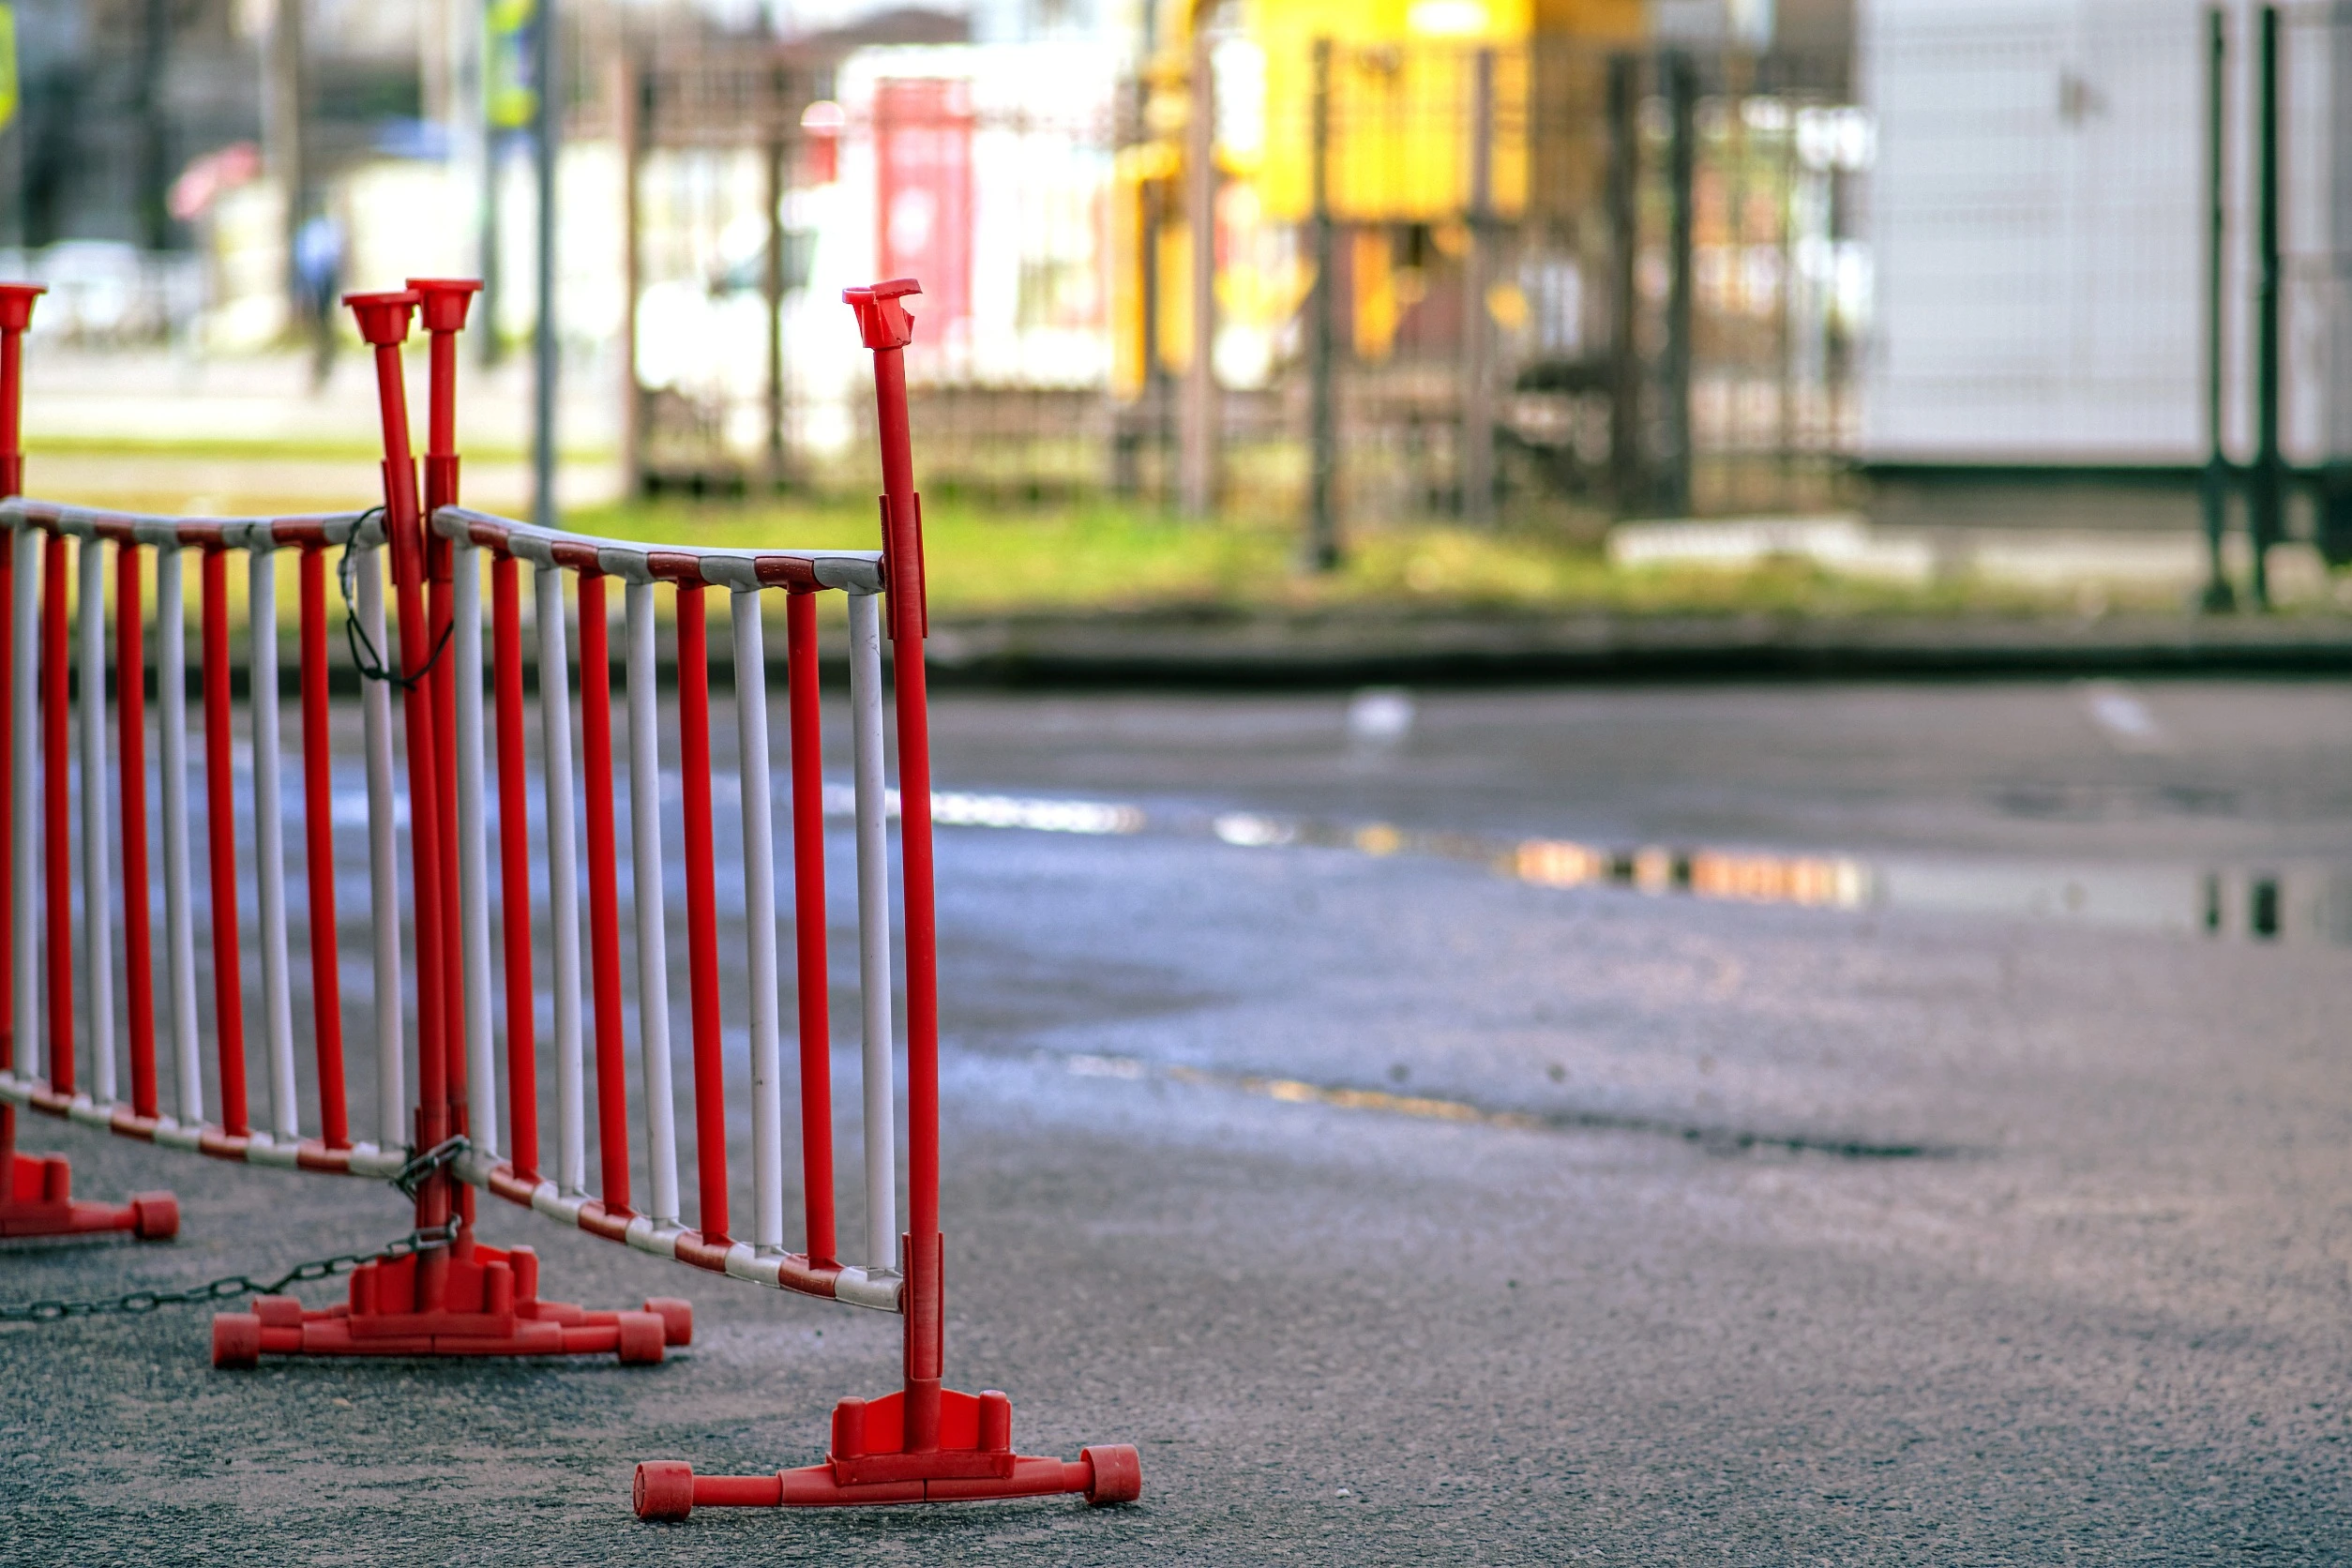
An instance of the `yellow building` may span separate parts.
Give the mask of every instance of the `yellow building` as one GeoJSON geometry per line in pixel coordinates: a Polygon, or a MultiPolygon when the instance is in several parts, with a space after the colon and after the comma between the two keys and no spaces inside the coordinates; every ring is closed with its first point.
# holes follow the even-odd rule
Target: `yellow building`
{"type": "MultiPolygon", "coordinates": [[[[1413,225],[1441,250],[1458,254],[1463,224],[1482,215],[1500,220],[1576,211],[1596,198],[1603,141],[1599,110],[1607,53],[1645,39],[1645,0],[1244,0],[1241,36],[1220,45],[1219,93],[1248,92],[1257,101],[1219,105],[1220,128],[1249,127],[1248,135],[1221,137],[1217,300],[1222,322],[1269,339],[1304,296],[1313,279],[1298,252],[1251,243],[1251,232],[1300,224],[1314,215],[1318,56],[1326,42],[1327,204],[1332,218],[1357,230],[1350,244],[1357,353],[1383,358],[1412,282],[1391,278],[1387,228],[1413,225]]],[[[1171,3],[1147,78],[1146,141],[1121,152],[1114,213],[1114,389],[1123,397],[1140,393],[1151,364],[1180,374],[1189,363],[1191,238],[1183,216],[1185,126],[1191,113],[1194,10],[1171,3]]]]}

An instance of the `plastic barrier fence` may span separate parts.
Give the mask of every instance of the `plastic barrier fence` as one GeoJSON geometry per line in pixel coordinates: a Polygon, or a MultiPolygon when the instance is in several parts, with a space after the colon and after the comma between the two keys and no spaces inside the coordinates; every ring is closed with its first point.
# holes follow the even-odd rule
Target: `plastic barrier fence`
{"type": "Polygon", "coordinates": [[[415,1191],[418,1248],[354,1272],[348,1301],[321,1313],[281,1297],[216,1319],[215,1362],[249,1365],[262,1353],[533,1354],[605,1350],[651,1361],[692,1332],[683,1302],[603,1314],[538,1300],[536,1259],[473,1243],[473,1187],[592,1234],[715,1274],[903,1315],[904,1384],[881,1399],[841,1401],[826,1463],[761,1477],[698,1478],[682,1463],[641,1466],[635,1498],[642,1517],[683,1517],[693,1505],[892,1502],[1078,1492],[1100,1503],[1137,1496],[1140,1473],[1131,1447],[1091,1448],[1075,1463],[1016,1455],[1003,1394],[962,1395],[942,1385],[936,994],[919,520],[904,415],[905,281],[849,293],[876,365],[884,475],[882,550],[699,550],[552,533],[457,506],[455,345],[474,283],[415,279],[408,291],[350,298],[376,358],[385,451],[384,505],[362,514],[242,520],[129,517],[18,499],[0,504],[12,538],[13,912],[18,931],[46,936],[16,943],[12,1006],[18,1040],[47,1025],[42,1067],[0,1071],[0,1096],[177,1149],[302,1169],[400,1178],[415,1191]],[[837,1229],[817,596],[847,596],[859,948],[864,1228],[849,1259],[837,1229]],[[350,601],[346,639],[361,680],[374,988],[374,1137],[354,1137],[337,975],[328,573],[350,601]],[[725,995],[715,845],[707,598],[730,595],[743,862],[740,997],[725,995]],[[152,647],[160,743],[165,1057],[177,1089],[173,1112],[159,1109],[144,792],[144,556],[158,564],[152,647]],[[884,724],[897,726],[906,991],[908,1223],[899,1224],[884,724]],[[664,870],[684,868],[693,1210],[680,1181],[664,870]],[[298,554],[301,810],[283,809],[276,561],[298,554]],[[188,801],[182,584],[191,552],[200,575],[204,800],[188,801]],[[401,346],[420,308],[431,347],[423,496],[411,450],[401,346]],[[65,732],[80,715],[83,1026],[78,1032],[65,732]],[[772,778],[763,599],[782,596],[786,781],[772,778]],[[238,845],[231,641],[247,643],[251,851],[238,845]],[[791,882],[796,1119],[787,1120],[777,816],[791,882]],[[748,1095],[752,1138],[749,1227],[732,1207],[726,1135],[729,1094],[748,1095]],[[310,1104],[299,1102],[292,965],[297,922],[309,961],[310,1104]],[[261,1017],[249,1029],[240,963],[240,874],[252,868],[261,1017]],[[626,758],[616,757],[608,609],[621,596],[626,758]],[[116,751],[108,758],[105,557],[114,565],[116,751]],[[619,807],[627,801],[634,965],[622,965],[619,807]],[[215,1107],[206,1104],[196,958],[208,941],[215,1107]],[[747,1082],[729,1083],[722,1019],[738,1007],[750,1035],[747,1082]],[[282,822],[304,834],[304,920],[289,908],[282,822]],[[663,599],[677,673],[674,728],[666,729],[658,684],[663,599]],[[667,765],[683,783],[683,843],[665,845],[660,797],[667,765]],[[542,1084],[535,1001],[551,996],[551,1085],[542,1084]],[[82,574],[71,656],[66,634],[68,552],[82,574]],[[792,1235],[785,1170],[796,1145],[802,1202],[792,1235]],[[243,626],[232,627],[231,556],[245,569],[243,626]],[[209,876],[200,898],[191,863],[198,810],[209,876]],[[248,1060],[258,1046],[263,1116],[249,1106],[248,1060]],[[405,806],[410,841],[405,888],[395,823],[405,806]],[[545,832],[535,855],[528,823],[535,782],[545,832]],[[122,1029],[111,1010],[116,971],[128,975],[122,1029]],[[121,837],[119,963],[112,834],[121,837]],[[412,1112],[402,1062],[412,1037],[417,1072],[412,1112]],[[525,565],[535,604],[527,639],[520,608],[525,565]],[[546,911],[547,950],[534,947],[533,910],[546,911]],[[52,743],[31,775],[35,723],[52,743]],[[407,785],[396,778],[395,701],[407,785]],[[881,643],[896,651],[886,696],[881,643]]]}

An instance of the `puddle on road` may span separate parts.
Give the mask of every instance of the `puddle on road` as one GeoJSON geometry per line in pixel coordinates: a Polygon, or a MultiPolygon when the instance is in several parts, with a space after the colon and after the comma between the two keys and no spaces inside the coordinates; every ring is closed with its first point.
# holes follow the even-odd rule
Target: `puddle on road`
{"type": "MultiPolygon", "coordinates": [[[[1359,822],[1243,812],[1188,813],[1123,803],[941,792],[933,796],[938,824],[1111,836],[1209,837],[1236,848],[1334,848],[1375,857],[1406,854],[1474,863],[1517,881],[1551,887],[1614,886],[1651,895],[1836,909],[1944,912],[2253,940],[2352,944],[2352,867],[2314,862],[2227,866],[2153,863],[2076,863],[1996,858],[1795,854],[1745,849],[1660,845],[1607,846],[1548,838],[1513,839],[1359,822]]],[[[848,814],[848,790],[827,786],[828,814],[848,814]]]]}
{"type": "Polygon", "coordinates": [[[1136,1057],[1030,1050],[1032,1061],[1058,1064],[1073,1076],[1135,1081],[1150,1079],[1236,1092],[1294,1105],[1311,1105],[1523,1131],[1550,1132],[1622,1131],[1676,1138],[1714,1153],[1734,1154],[1754,1153],[1813,1153],[1857,1160],[1952,1158],[1966,1152],[1954,1146],[1911,1142],[1886,1142],[1832,1135],[1771,1132],[1627,1114],[1571,1109],[1542,1111],[1492,1108],[1458,1098],[1405,1094],[1349,1086],[1320,1085],[1292,1078],[1151,1063],[1136,1057]]]}

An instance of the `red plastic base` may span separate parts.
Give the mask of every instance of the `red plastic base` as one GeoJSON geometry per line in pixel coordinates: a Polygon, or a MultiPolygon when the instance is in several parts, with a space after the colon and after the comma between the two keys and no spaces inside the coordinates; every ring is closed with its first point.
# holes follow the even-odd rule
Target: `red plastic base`
{"type": "Polygon", "coordinates": [[[252,1368],[263,1355],[408,1356],[517,1356],[615,1353],[624,1364],[658,1364],[669,1347],[691,1343],[691,1304],[670,1297],[647,1300],[642,1311],[595,1311],[536,1298],[538,1259],[527,1246],[505,1250],[473,1244],[446,1260],[441,1306],[418,1311],[415,1301],[418,1255],[364,1264],[353,1273],[348,1301],[322,1311],[307,1311],[294,1297],[256,1297],[250,1313],[217,1314],[213,1327],[213,1365],[221,1368],[252,1368]]]}
{"type": "Polygon", "coordinates": [[[834,1413],[832,1448],[826,1462],[769,1475],[697,1477],[685,1461],[649,1461],[638,1466],[633,1485],[633,1508],[641,1520],[681,1521],[699,1506],[822,1507],[1002,1500],[1077,1493],[1097,1507],[1134,1501],[1141,1492],[1139,1455],[1130,1444],[1102,1445],[1083,1449],[1077,1462],[1015,1454],[1010,1443],[1010,1398],[995,1390],[972,1395],[942,1390],[939,1448],[909,1454],[903,1450],[901,1394],[875,1400],[843,1399],[834,1413]]]}
{"type": "Polygon", "coordinates": [[[5,1190],[0,1192],[0,1239],[87,1236],[124,1231],[140,1240],[167,1240],[177,1233],[178,1214],[175,1198],[169,1191],[137,1194],[124,1206],[74,1200],[70,1198],[70,1168],[66,1156],[13,1153],[5,1190]]]}

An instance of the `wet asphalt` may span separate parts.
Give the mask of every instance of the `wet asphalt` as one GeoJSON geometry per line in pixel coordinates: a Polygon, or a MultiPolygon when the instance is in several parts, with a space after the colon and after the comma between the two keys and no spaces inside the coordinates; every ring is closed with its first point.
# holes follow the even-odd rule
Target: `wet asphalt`
{"type": "MultiPolygon", "coordinates": [[[[1814,909],[1519,882],[1470,857],[1228,842],[1184,825],[1246,811],[1484,835],[2129,865],[2352,864],[2352,689],[2336,684],[2148,683],[1414,693],[1409,724],[1332,696],[952,696],[938,710],[941,786],[1141,804],[1153,828],[1118,837],[950,827],[940,835],[951,1382],[1009,1391],[1024,1452],[1132,1440],[1143,1454],[1144,1500],[1111,1512],[1065,1501],[827,1515],[703,1510],[683,1526],[640,1527],[626,1511],[630,1465],[650,1456],[746,1473],[814,1461],[833,1399],[893,1385],[897,1320],[712,1279],[486,1204],[485,1236],[539,1247],[547,1294],[609,1306],[671,1292],[695,1302],[697,1342],[664,1365],[275,1362],[242,1377],[210,1371],[202,1311],[0,1330],[0,1561],[606,1562],[2330,1562],[2351,1558],[2352,1078],[2342,1061],[2348,954],[2340,944],[1881,906],[1814,909]]],[[[69,1152],[84,1196],[168,1184],[181,1195],[180,1241],[0,1255],[0,1298],[93,1294],[251,1271],[399,1234],[405,1214],[384,1187],[192,1161],[41,1121],[27,1141],[69,1152]]],[[[834,906],[844,1233],[857,1232],[850,905],[834,906]]],[[[365,970],[353,895],[346,895],[346,972],[365,970]]]]}

